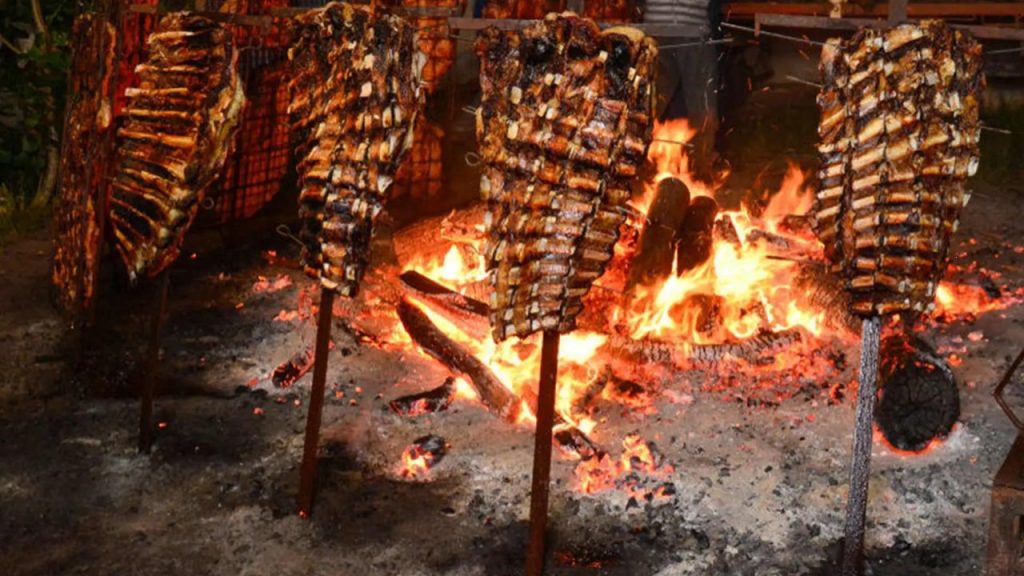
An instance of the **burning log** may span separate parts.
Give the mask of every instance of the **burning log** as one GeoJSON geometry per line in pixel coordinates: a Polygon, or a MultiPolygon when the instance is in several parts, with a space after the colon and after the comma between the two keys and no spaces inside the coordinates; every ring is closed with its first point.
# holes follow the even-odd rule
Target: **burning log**
{"type": "Polygon", "coordinates": [[[640,237],[638,252],[633,261],[630,273],[630,285],[648,283],[654,279],[667,277],[672,271],[674,252],[671,247],[677,240],[677,235],[684,222],[690,202],[689,190],[683,182],[670,176],[659,181],[651,206],[648,212],[650,216],[640,237]]]}
{"type": "Polygon", "coordinates": [[[763,242],[770,247],[785,251],[791,250],[791,244],[789,240],[783,236],[767,231],[755,228],[748,232],[745,239],[748,244],[754,244],[759,242],[763,242]]]}
{"type": "Polygon", "coordinates": [[[730,217],[726,216],[725,217],[716,219],[713,225],[712,234],[714,239],[720,240],[731,244],[738,249],[742,248],[742,242],[740,238],[739,233],[734,223],[730,217]]]}
{"type": "Polygon", "coordinates": [[[455,397],[455,379],[449,376],[442,385],[434,389],[393,399],[388,405],[392,412],[399,415],[412,417],[421,415],[425,413],[433,413],[447,410],[455,397]]]}
{"type": "Polygon", "coordinates": [[[802,336],[798,330],[787,330],[778,332],[764,331],[753,337],[742,341],[718,344],[696,345],[690,346],[687,357],[691,363],[702,364],[714,364],[727,360],[744,360],[750,362],[756,362],[775,352],[779,351],[800,341],[802,336]]]}
{"type": "Polygon", "coordinates": [[[715,200],[706,196],[700,196],[693,199],[677,232],[677,246],[676,257],[678,274],[691,270],[704,263],[711,257],[713,246],[713,228],[719,209],[715,200]]]}
{"type": "Polygon", "coordinates": [[[880,370],[883,382],[877,406],[874,413],[876,423],[886,440],[897,449],[910,452],[917,452],[926,449],[933,441],[944,438],[950,433],[960,414],[959,393],[955,377],[947,363],[940,358],[924,343],[916,339],[911,342],[899,338],[883,344],[883,360],[880,370]]]}
{"type": "MultiPolygon", "coordinates": [[[[425,313],[404,297],[398,306],[398,315],[409,337],[432,356],[450,369],[467,376],[479,395],[481,401],[487,408],[506,421],[513,422],[518,421],[520,408],[524,402],[532,410],[536,411],[538,399],[532,391],[524,391],[522,399],[517,398],[504,386],[493,372],[467,349],[444,334],[429,318],[425,313]]],[[[558,430],[555,439],[563,449],[578,454],[582,459],[605,453],[581,431],[564,420],[560,415],[555,414],[554,425],[558,430]]]]}
{"type": "Polygon", "coordinates": [[[470,297],[465,296],[415,271],[402,272],[400,279],[404,287],[418,296],[454,315],[463,323],[476,324],[485,334],[488,328],[486,323],[490,307],[485,303],[470,297]]]}
{"type": "Polygon", "coordinates": [[[432,356],[451,369],[467,376],[477,391],[483,404],[500,417],[509,421],[515,421],[518,415],[520,405],[518,400],[498,379],[489,368],[478,359],[466,348],[445,335],[429,318],[425,313],[404,297],[398,306],[397,312],[403,326],[412,339],[416,343],[432,356]]]}
{"type": "Polygon", "coordinates": [[[701,344],[679,345],[670,342],[648,338],[637,340],[623,336],[614,336],[609,341],[608,348],[613,354],[640,363],[661,365],[671,367],[680,367],[687,364],[715,364],[730,360],[741,360],[749,362],[757,362],[769,355],[801,341],[801,335],[798,330],[792,329],[777,332],[765,331],[753,337],[740,341],[715,344],[701,344]]]}

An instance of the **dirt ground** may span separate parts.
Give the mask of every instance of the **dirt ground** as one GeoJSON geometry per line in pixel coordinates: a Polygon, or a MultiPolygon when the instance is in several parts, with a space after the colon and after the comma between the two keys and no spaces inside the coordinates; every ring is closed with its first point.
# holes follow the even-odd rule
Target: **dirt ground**
{"type": "MultiPolygon", "coordinates": [[[[373,346],[336,317],[317,508],[311,520],[296,516],[295,503],[309,375],[283,390],[267,382],[272,369],[314,341],[308,321],[271,320],[282,311],[294,311],[309,281],[285,261],[298,251],[278,237],[242,247],[208,249],[181,260],[173,275],[156,418],[161,427],[151,456],[137,454],[137,384],[148,319],[149,291],[125,288],[108,267],[97,326],[82,347],[47,301],[48,236],[43,232],[2,245],[0,257],[0,439],[0,574],[28,575],[423,575],[498,576],[522,573],[533,434],[496,419],[478,405],[460,399],[448,412],[408,419],[390,414],[384,404],[399,395],[438,386],[448,372],[418,354],[373,346]],[[402,449],[414,439],[432,432],[452,444],[448,455],[426,481],[404,481],[395,472],[402,449]],[[276,291],[253,291],[261,276],[273,280],[283,276],[291,281],[276,291]]],[[[653,415],[611,409],[592,439],[616,453],[625,434],[636,432],[656,445],[669,469],[650,481],[672,485],[671,494],[645,502],[617,489],[589,495],[573,490],[573,460],[557,456],[553,470],[549,571],[553,575],[824,575],[841,539],[854,403],[827,403],[829,382],[775,405],[752,407],[741,401],[743,390],[701,392],[682,382],[664,382],[664,389],[686,391],[658,398],[653,415]]],[[[947,354],[956,353],[963,415],[950,439],[922,456],[903,456],[875,443],[867,534],[871,572],[876,576],[975,575],[982,572],[992,478],[1016,434],[991,397],[992,388],[1024,341],[1024,308],[1015,306],[968,321],[943,324],[923,335],[947,354]]],[[[1018,185],[979,188],[965,214],[955,258],[1002,273],[999,284],[1012,290],[1024,285],[1024,257],[1004,244],[1024,242],[1018,185]]],[[[755,181],[757,170],[737,178],[737,182],[755,181]]]]}

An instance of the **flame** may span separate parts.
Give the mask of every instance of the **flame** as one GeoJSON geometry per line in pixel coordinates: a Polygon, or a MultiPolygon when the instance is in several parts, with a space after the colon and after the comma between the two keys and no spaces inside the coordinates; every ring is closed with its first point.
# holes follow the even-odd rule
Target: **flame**
{"type": "Polygon", "coordinates": [[[485,260],[479,247],[482,243],[482,237],[475,243],[451,244],[443,256],[427,256],[417,253],[410,262],[404,268],[416,271],[440,283],[457,288],[464,285],[480,281],[487,277],[485,260]]]}
{"type": "MultiPolygon", "coordinates": [[[[636,248],[623,241],[618,244],[607,274],[601,280],[601,310],[608,323],[599,332],[580,330],[561,337],[556,411],[568,423],[590,436],[599,422],[573,408],[608,362],[601,357],[612,333],[635,339],[653,338],[683,350],[696,345],[736,343],[768,331],[797,331],[803,341],[774,354],[763,363],[739,365],[746,387],[778,385],[782,375],[824,379],[837,368],[825,355],[816,353],[824,339],[845,340],[856,336],[830,326],[826,314],[799,283],[807,261],[822,261],[821,245],[799,217],[812,208],[813,192],[803,171],[790,164],[778,188],[763,207],[745,204],[735,209],[721,209],[716,218],[709,259],[686,271],[676,262],[669,277],[635,287],[619,301],[606,295],[628,276],[625,272],[636,248]]],[[[522,400],[518,423],[533,427],[535,418],[530,404],[535,401],[540,361],[540,334],[525,340],[494,341],[488,334],[468,333],[423,301],[411,299],[438,328],[489,367],[506,388],[522,400]]],[[[487,278],[482,225],[478,223],[451,237],[444,232],[451,226],[446,219],[438,236],[450,244],[443,252],[424,249],[403,266],[465,293],[487,278]]],[[[656,124],[648,155],[657,175],[629,205],[645,219],[661,179],[676,177],[687,185],[691,197],[717,197],[723,181],[708,183],[693,178],[685,145],[697,132],[683,119],[656,124]]],[[[649,444],[632,434],[623,441],[624,451],[618,460],[606,455],[581,461],[576,470],[577,490],[590,493],[618,486],[623,475],[639,471],[649,475],[664,474],[672,468],[659,463],[649,444]]],[[[936,316],[957,317],[1007,307],[1007,299],[990,299],[981,288],[944,283],[938,287],[936,316]]],[[[653,395],[627,388],[623,390],[605,389],[599,398],[650,414],[653,395]]],[[[456,396],[469,400],[479,399],[470,382],[456,380],[456,396]]],[[[411,346],[411,340],[399,325],[389,343],[411,346]]],[[[724,373],[715,387],[732,385],[731,375],[724,373]]],[[[421,470],[423,464],[411,456],[404,466],[421,470]]]]}
{"type": "Polygon", "coordinates": [[[941,282],[936,290],[936,307],[932,317],[942,317],[948,319],[957,319],[970,317],[991,311],[1004,309],[1013,302],[1014,298],[992,298],[982,287],[963,284],[957,284],[950,282],[941,282]]]}
{"type": "MultiPolygon", "coordinates": [[[[621,311],[614,320],[625,325],[630,336],[636,339],[650,337],[687,343],[710,343],[748,338],[763,330],[777,331],[800,328],[813,335],[822,334],[823,314],[813,303],[803,301],[799,292],[793,288],[800,270],[800,264],[792,259],[775,259],[769,241],[759,241],[768,232],[776,242],[787,244],[789,252],[806,253],[815,251],[816,241],[807,233],[801,235],[786,231],[781,224],[787,216],[802,214],[811,207],[812,193],[800,168],[790,165],[779,191],[758,217],[746,205],[738,210],[720,212],[715,224],[723,229],[735,229],[735,235],[715,235],[710,260],[692,269],[649,285],[639,286],[627,309],[621,311]]],[[[678,273],[678,261],[673,271],[678,273]]],[[[653,186],[647,192],[653,194],[653,186]]]]}

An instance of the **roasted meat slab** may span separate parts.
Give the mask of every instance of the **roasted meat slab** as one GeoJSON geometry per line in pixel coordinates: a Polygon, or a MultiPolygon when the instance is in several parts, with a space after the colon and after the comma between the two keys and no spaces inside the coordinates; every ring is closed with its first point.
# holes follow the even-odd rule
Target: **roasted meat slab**
{"type": "Polygon", "coordinates": [[[604,273],[625,218],[624,205],[651,138],[651,101],[657,49],[654,41],[632,28],[613,28],[602,32],[593,21],[563,12],[521,31],[484,30],[475,46],[481,61],[482,102],[477,115],[477,136],[482,163],[481,192],[488,205],[485,221],[488,233],[486,256],[492,279],[491,318],[494,338],[521,337],[543,330],[571,331],[582,308],[582,299],[594,281],[604,273]]]}
{"type": "Polygon", "coordinates": [[[109,164],[112,147],[108,136],[112,122],[113,80],[116,70],[117,35],[113,26],[97,14],[84,14],[75,19],[72,31],[73,56],[60,166],[57,201],[55,207],[55,232],[52,280],[57,304],[67,312],[78,313],[90,306],[102,243],[101,212],[107,188],[105,169],[109,164]]]}
{"type": "Polygon", "coordinates": [[[149,53],[146,61],[136,67],[139,82],[125,91],[127,102],[122,126],[117,130],[118,148],[112,187],[110,217],[116,246],[132,279],[156,276],[176,259],[182,242],[208,187],[218,176],[225,160],[244,105],[244,95],[236,69],[237,54],[228,31],[217,22],[186,12],[165,15],[147,40],[149,53]]]}
{"type": "Polygon", "coordinates": [[[978,91],[983,87],[980,45],[964,32],[952,30],[939,21],[903,25],[887,31],[862,30],[848,40],[830,40],[823,50],[821,64],[825,84],[818,98],[821,114],[819,127],[821,163],[819,174],[820,185],[814,210],[815,228],[835,272],[840,274],[852,296],[852,313],[865,316],[929,310],[945,264],[951,236],[957,227],[960,213],[969,198],[964,182],[977,170],[979,133],[978,91]]]}
{"type": "Polygon", "coordinates": [[[413,127],[422,104],[421,70],[424,56],[415,50],[415,27],[400,17],[377,12],[372,7],[333,3],[306,16],[310,26],[325,26],[324,32],[305,31],[290,54],[297,71],[291,87],[293,119],[305,122],[305,155],[298,164],[301,189],[299,206],[304,225],[300,237],[304,244],[303,258],[307,270],[327,288],[348,296],[355,294],[368,262],[373,220],[379,213],[403,155],[412,145],[413,127]],[[322,60],[301,57],[310,51],[325,55],[322,60]],[[327,46],[309,47],[307,38],[327,46]]]}

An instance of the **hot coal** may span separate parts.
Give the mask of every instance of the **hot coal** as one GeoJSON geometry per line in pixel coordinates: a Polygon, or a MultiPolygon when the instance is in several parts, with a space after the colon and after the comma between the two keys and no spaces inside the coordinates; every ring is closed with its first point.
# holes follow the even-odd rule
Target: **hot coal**
{"type": "Polygon", "coordinates": [[[427,413],[433,413],[447,410],[455,397],[455,379],[449,376],[442,385],[434,389],[411,395],[403,396],[391,401],[388,405],[392,412],[404,416],[417,416],[427,413]]]}
{"type": "Polygon", "coordinates": [[[943,439],[950,433],[960,414],[959,392],[955,377],[947,364],[922,342],[918,340],[908,342],[902,339],[895,339],[884,345],[881,370],[882,384],[879,400],[875,412],[875,421],[886,440],[897,449],[912,452],[924,450],[936,439],[943,439]]]}
{"type": "Polygon", "coordinates": [[[446,454],[449,446],[442,437],[431,434],[416,439],[403,453],[404,468],[402,472],[403,477],[412,478],[424,474],[439,464],[446,454]]]}

